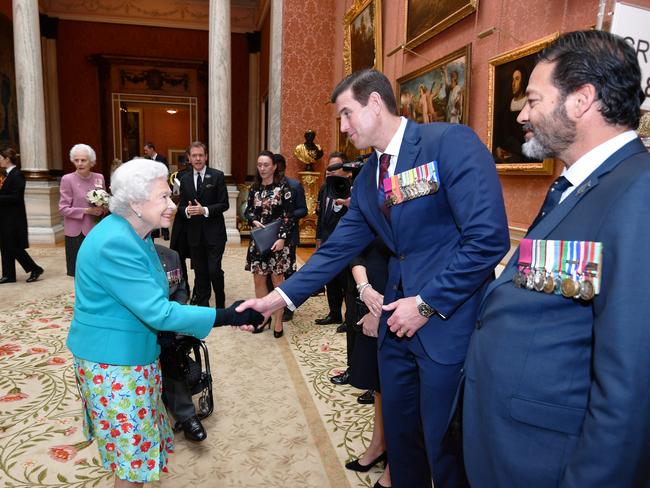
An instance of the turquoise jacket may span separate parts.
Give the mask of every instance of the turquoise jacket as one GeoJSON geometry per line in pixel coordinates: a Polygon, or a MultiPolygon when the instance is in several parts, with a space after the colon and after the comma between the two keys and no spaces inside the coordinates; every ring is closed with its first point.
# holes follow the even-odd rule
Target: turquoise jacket
{"type": "Polygon", "coordinates": [[[157,341],[158,330],[173,331],[201,338],[208,336],[215,319],[215,308],[182,305],[168,299],[168,282],[150,237],[143,240],[124,218],[114,214],[105,218],[86,237],[78,253],[75,281],[76,298],[73,318],[66,343],[73,355],[90,361],[115,365],[142,365],[154,362],[161,353],[157,341]]]}

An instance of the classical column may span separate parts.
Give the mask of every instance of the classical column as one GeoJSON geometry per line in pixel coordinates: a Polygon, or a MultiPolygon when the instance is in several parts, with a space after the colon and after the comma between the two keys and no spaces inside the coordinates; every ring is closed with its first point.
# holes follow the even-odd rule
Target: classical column
{"type": "Polygon", "coordinates": [[[25,196],[29,228],[29,238],[32,243],[54,243],[63,239],[63,229],[57,207],[59,191],[58,185],[49,175],[47,152],[47,142],[39,17],[38,0],[13,0],[14,51],[16,78],[21,167],[28,180],[25,196]]]}
{"type": "MultiPolygon", "coordinates": [[[[210,0],[209,19],[209,160],[210,166],[220,169],[227,177],[231,177],[231,43],[230,20],[230,0],[210,0]]],[[[228,185],[228,189],[230,208],[224,215],[227,234],[229,244],[239,244],[240,236],[236,226],[237,197],[239,193],[235,185],[228,185]]]]}
{"type": "Polygon", "coordinates": [[[269,145],[268,149],[274,152],[280,152],[281,148],[281,95],[282,73],[282,34],[283,0],[271,0],[270,43],[269,84],[269,133],[268,137],[269,145]]]}

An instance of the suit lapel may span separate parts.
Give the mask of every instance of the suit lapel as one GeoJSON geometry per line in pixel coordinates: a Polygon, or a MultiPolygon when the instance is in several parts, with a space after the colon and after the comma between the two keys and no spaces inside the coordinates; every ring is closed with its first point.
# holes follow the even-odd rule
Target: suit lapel
{"type": "MultiPolygon", "coordinates": [[[[531,239],[545,239],[562,221],[585,195],[594,188],[598,186],[600,178],[615,169],[621,162],[637,153],[645,152],[645,148],[638,138],[624,146],[602,163],[595,171],[559,205],[552,210],[539,224],[528,232],[525,237],[531,239]]],[[[489,285],[482,301],[498,286],[506,281],[510,281],[516,272],[519,253],[519,249],[517,249],[499,278],[489,285]]]]}
{"type": "Polygon", "coordinates": [[[390,242],[389,247],[393,247],[393,241],[391,228],[385,217],[381,212],[378,203],[376,180],[378,162],[376,152],[374,152],[367,162],[368,168],[368,176],[365,181],[365,186],[367,203],[369,207],[369,212],[368,216],[372,226],[385,236],[382,240],[390,242]],[[389,239],[384,238],[389,236],[389,239]]]}

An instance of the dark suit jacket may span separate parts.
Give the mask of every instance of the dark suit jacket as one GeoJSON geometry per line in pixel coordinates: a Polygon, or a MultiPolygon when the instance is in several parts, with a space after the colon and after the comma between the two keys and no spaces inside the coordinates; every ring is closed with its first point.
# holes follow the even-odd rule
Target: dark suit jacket
{"type": "Polygon", "coordinates": [[[169,286],[169,298],[171,301],[175,301],[181,304],[186,304],[188,299],[185,282],[181,272],[181,262],[179,253],[174,250],[158,244],[155,244],[154,246],[168,280],[169,286]],[[179,277],[178,281],[170,281],[170,273],[173,273],[179,277]]]}
{"type": "Polygon", "coordinates": [[[0,241],[3,247],[17,249],[24,249],[29,247],[28,238],[28,228],[24,198],[25,187],[26,185],[24,176],[18,167],[14,167],[7,176],[0,190],[0,241]]]}
{"type": "Polygon", "coordinates": [[[316,229],[316,239],[320,240],[321,244],[325,242],[333,232],[341,218],[345,215],[348,209],[345,205],[338,212],[334,212],[333,207],[333,199],[327,197],[327,185],[324,183],[319,190],[318,197],[318,215],[316,229]]]}
{"type": "Polygon", "coordinates": [[[156,156],[153,158],[152,159],[163,164],[167,167],[169,167],[168,160],[163,156],[157,153],[156,152],[156,156]]]}
{"type": "Polygon", "coordinates": [[[293,211],[294,225],[291,232],[289,243],[297,246],[300,242],[300,232],[299,223],[300,219],[306,216],[308,211],[304,189],[301,183],[297,180],[289,178],[286,178],[288,184],[291,190],[293,197],[293,202],[294,206],[293,211]]]}
{"type": "Polygon", "coordinates": [[[185,211],[189,201],[194,202],[195,199],[209,210],[209,217],[199,216],[193,216],[187,220],[186,228],[189,246],[206,245],[215,245],[226,242],[227,238],[223,213],[229,209],[229,200],[223,172],[213,168],[207,167],[200,192],[197,196],[195,189],[193,171],[188,171],[179,176],[180,186],[180,197],[178,211],[187,219],[185,211]]]}
{"type": "MultiPolygon", "coordinates": [[[[324,284],[330,281],[350,260],[358,255],[378,235],[391,252],[385,298],[386,304],[394,301],[403,290],[404,297],[419,295],[448,319],[443,320],[435,314],[417,333],[426,351],[433,360],[445,364],[456,364],[464,360],[469,337],[474,325],[480,293],[496,265],[509,248],[509,238],[502,194],[493,159],[486,148],[471,129],[463,125],[438,123],[421,125],[408,121],[398,159],[396,174],[435,160],[440,172],[441,188],[434,194],[414,199],[392,207],[390,223],[384,216],[377,203],[377,157],[374,153],[356,178],[350,208],[327,241],[294,276],[280,286],[294,304],[299,305],[324,284]]],[[[385,336],[387,313],[381,320],[379,340],[381,345],[385,336]]]]}
{"type": "Polygon", "coordinates": [[[648,487],[650,483],[650,315],[648,295],[650,224],[650,156],[638,139],[627,144],[607,160],[527,235],[532,239],[597,241],[603,243],[601,292],[590,302],[516,288],[510,280],[516,270],[518,252],[499,278],[489,286],[480,308],[479,320],[468,351],[464,411],[464,450],[470,483],[477,486],[576,487],[648,487]]]}

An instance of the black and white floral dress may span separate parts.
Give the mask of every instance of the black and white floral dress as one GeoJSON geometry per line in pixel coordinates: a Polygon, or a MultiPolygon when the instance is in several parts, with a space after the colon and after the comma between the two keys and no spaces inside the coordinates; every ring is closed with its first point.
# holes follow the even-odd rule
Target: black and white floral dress
{"type": "Polygon", "coordinates": [[[277,220],[281,221],[280,228],[278,234],[278,239],[285,239],[284,248],[280,251],[266,253],[261,256],[252,238],[249,245],[245,269],[251,271],[255,274],[282,274],[291,269],[295,269],[295,264],[290,251],[290,236],[294,223],[293,211],[294,205],[293,196],[290,188],[285,179],[268,185],[253,186],[249,193],[246,211],[246,217],[250,226],[254,228],[253,223],[254,219],[265,225],[277,220]]]}

